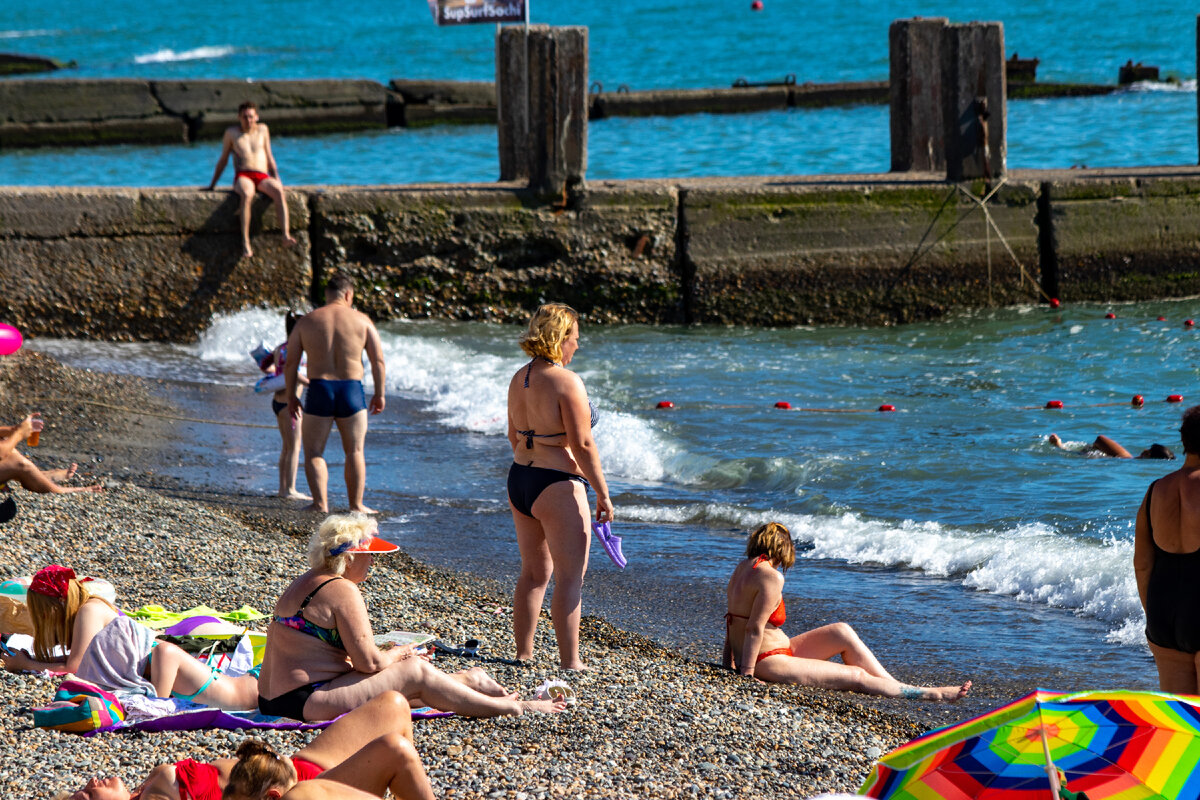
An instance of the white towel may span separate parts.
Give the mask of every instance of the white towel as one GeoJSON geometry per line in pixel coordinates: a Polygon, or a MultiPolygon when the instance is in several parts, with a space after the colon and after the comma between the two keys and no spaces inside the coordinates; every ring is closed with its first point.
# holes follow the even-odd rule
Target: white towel
{"type": "Polygon", "coordinates": [[[81,664],[76,673],[77,677],[92,682],[110,691],[125,690],[155,696],[154,686],[143,675],[146,671],[155,638],[155,631],[125,616],[118,616],[98,632],[84,653],[81,664]]]}

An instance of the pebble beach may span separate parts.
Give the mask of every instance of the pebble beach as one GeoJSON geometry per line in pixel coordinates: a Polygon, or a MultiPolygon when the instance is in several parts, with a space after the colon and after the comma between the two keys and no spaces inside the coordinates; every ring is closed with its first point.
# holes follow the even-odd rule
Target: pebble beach
{"type": "MultiPolygon", "coordinates": [[[[503,684],[529,698],[544,679],[559,678],[571,683],[579,702],[563,713],[483,720],[444,718],[416,722],[416,741],[437,796],[458,798],[641,797],[645,798],[795,796],[856,791],[879,756],[932,726],[956,721],[963,716],[946,705],[902,714],[859,696],[746,681],[704,661],[692,660],[587,615],[582,626],[582,652],[592,671],[566,675],[557,668],[552,630],[547,617],[539,627],[538,658],[520,668],[486,659],[512,657],[508,587],[425,566],[401,552],[377,559],[363,590],[376,630],[426,631],[451,644],[479,638],[485,667],[503,684]]],[[[296,512],[274,499],[171,484],[155,475],[154,464],[164,457],[187,458],[172,450],[169,392],[153,382],[69,368],[41,355],[24,353],[0,360],[0,420],[13,423],[30,411],[41,411],[47,424],[38,448],[25,450],[41,467],[81,466],[73,483],[104,482],[102,494],[34,495],[13,485],[19,516],[0,528],[0,577],[25,575],[52,561],[110,581],[117,587],[119,605],[130,610],[151,602],[173,610],[204,604],[230,610],[246,604],[266,613],[290,580],[305,569],[304,545],[321,516],[296,512]],[[114,407],[141,409],[143,417],[114,407]]],[[[131,788],[158,762],[228,756],[247,733],[219,731],[79,736],[32,728],[27,709],[49,703],[57,681],[45,675],[0,673],[0,797],[48,798],[79,786],[92,774],[119,774],[131,788]]],[[[314,734],[303,732],[258,733],[287,753],[303,745],[314,734]]],[[[435,663],[449,671],[480,665],[480,661],[442,655],[435,663]]]]}

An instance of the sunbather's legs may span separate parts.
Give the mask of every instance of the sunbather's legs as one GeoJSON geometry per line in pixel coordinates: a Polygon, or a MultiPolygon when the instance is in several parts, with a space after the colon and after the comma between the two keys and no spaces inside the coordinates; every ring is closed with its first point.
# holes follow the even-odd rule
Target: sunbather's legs
{"type": "Polygon", "coordinates": [[[364,746],[340,764],[324,773],[321,777],[330,780],[337,781],[381,797],[389,789],[394,797],[406,800],[430,800],[434,797],[429,781],[417,752],[411,741],[393,732],[375,739],[364,746]]]}
{"type": "Polygon", "coordinates": [[[294,754],[327,770],[345,761],[360,749],[378,737],[394,733],[412,741],[411,707],[403,695],[395,691],[387,691],[338,719],[316,737],[311,743],[294,754]]]}
{"type": "Polygon", "coordinates": [[[790,639],[790,644],[793,654],[800,657],[825,661],[838,655],[846,665],[860,667],[874,677],[893,679],[867,646],[862,641],[856,632],[849,624],[838,622],[808,631],[790,639]]]}
{"type": "Polygon", "coordinates": [[[495,697],[507,697],[511,694],[490,676],[486,671],[479,667],[474,667],[467,670],[451,674],[450,677],[483,694],[495,697]]]}
{"type": "Polygon", "coordinates": [[[99,484],[83,487],[64,487],[54,482],[47,474],[36,467],[28,458],[14,451],[0,460],[0,483],[14,480],[20,483],[27,490],[38,493],[100,492],[102,488],[99,484]]]}
{"type": "Polygon", "coordinates": [[[154,647],[150,660],[150,680],[158,697],[169,697],[173,691],[181,695],[192,695],[207,683],[207,688],[194,698],[195,702],[228,710],[248,710],[257,708],[257,679],[251,676],[228,677],[220,676],[209,682],[213,675],[212,670],[177,646],[167,642],[160,642],[154,647]]]}
{"type": "Polygon", "coordinates": [[[843,691],[855,691],[865,694],[946,702],[952,702],[965,697],[971,686],[970,680],[959,686],[919,687],[904,684],[891,677],[877,677],[860,667],[809,658],[776,654],[763,659],[755,665],[755,676],[767,682],[794,684],[843,691]]]}
{"type": "Polygon", "coordinates": [[[311,721],[331,719],[366,702],[371,698],[387,690],[400,691],[413,706],[428,705],[441,710],[451,711],[463,716],[484,717],[520,714],[526,711],[560,711],[565,705],[542,701],[522,701],[506,697],[493,697],[477,691],[441,671],[422,658],[412,657],[395,663],[380,672],[369,675],[352,672],[335,679],[313,693],[304,707],[305,718],[311,721]]]}

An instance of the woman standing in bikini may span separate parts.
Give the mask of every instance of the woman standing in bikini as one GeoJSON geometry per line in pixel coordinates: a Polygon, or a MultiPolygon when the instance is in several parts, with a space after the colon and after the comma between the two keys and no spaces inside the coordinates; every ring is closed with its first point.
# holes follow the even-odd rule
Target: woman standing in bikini
{"type": "Polygon", "coordinates": [[[564,304],[545,304],[535,312],[519,344],[531,360],[514,374],[508,390],[508,437],[514,455],[508,478],[508,492],[521,559],[521,569],[514,595],[514,629],[517,659],[525,660],[533,657],[535,631],[549,579],[556,577],[551,612],[562,668],[577,670],[587,669],[579,654],[579,627],[581,612],[581,591],[588,559],[590,510],[587,495],[588,485],[596,492],[596,522],[612,521],[613,509],[591,429],[597,420],[580,376],[567,369],[579,347],[578,313],[564,304]]]}
{"type": "Polygon", "coordinates": [[[1173,693],[1196,694],[1200,685],[1200,528],[1200,405],[1184,412],[1180,431],[1185,460],[1181,468],[1153,482],[1147,491],[1136,518],[1133,564],[1140,598],[1146,617],[1146,637],[1159,674],[1160,690],[1173,693]]]}
{"type": "Polygon", "coordinates": [[[761,526],[750,534],[745,558],[735,569],[727,588],[726,634],[723,657],[724,666],[736,669],[739,674],[774,683],[786,683],[883,696],[950,702],[963,698],[972,686],[970,680],[960,686],[920,687],[902,683],[889,674],[848,623],[834,623],[788,638],[781,629],[787,618],[782,595],[784,572],[796,562],[794,544],[786,527],[774,521],[761,526]],[[841,656],[843,663],[829,662],[834,655],[841,656]]]}

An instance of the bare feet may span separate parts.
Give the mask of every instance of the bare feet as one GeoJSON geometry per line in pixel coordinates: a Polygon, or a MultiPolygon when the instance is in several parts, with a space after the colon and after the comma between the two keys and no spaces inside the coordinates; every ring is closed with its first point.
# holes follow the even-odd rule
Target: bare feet
{"type": "Polygon", "coordinates": [[[44,471],[44,474],[52,480],[58,483],[62,483],[68,481],[76,474],[78,467],[77,463],[72,463],[67,469],[54,469],[44,471]]]}
{"type": "Polygon", "coordinates": [[[561,668],[565,670],[579,672],[590,671],[590,667],[581,661],[579,661],[572,665],[562,664],[561,668]]]}
{"type": "Polygon", "coordinates": [[[566,702],[562,701],[542,700],[528,700],[519,702],[521,713],[529,712],[546,713],[559,713],[565,710],[567,706],[566,702]]]}
{"type": "Polygon", "coordinates": [[[294,489],[286,493],[281,492],[278,495],[281,499],[297,501],[306,500],[310,502],[313,498],[294,489]]]}
{"type": "Polygon", "coordinates": [[[972,681],[969,680],[960,686],[931,687],[924,690],[923,699],[939,702],[946,702],[951,703],[956,702],[966,697],[972,686],[972,681]]]}
{"type": "Polygon", "coordinates": [[[295,245],[297,240],[288,233],[285,232],[283,236],[284,242],[286,247],[291,247],[295,245]]]}
{"type": "Polygon", "coordinates": [[[369,508],[370,507],[363,506],[355,507],[351,506],[349,511],[369,515],[374,515],[379,513],[377,510],[369,508]]]}
{"type": "Polygon", "coordinates": [[[243,246],[243,250],[242,255],[243,258],[250,258],[254,256],[254,254],[249,242],[245,242],[243,246]]]}
{"type": "Polygon", "coordinates": [[[328,513],[328,509],[321,507],[315,503],[313,503],[300,509],[301,511],[312,512],[324,513],[328,513]]]}
{"type": "Polygon", "coordinates": [[[58,493],[77,493],[81,492],[96,493],[103,492],[104,490],[103,485],[99,484],[79,487],[64,487],[60,486],[58,493]]]}

